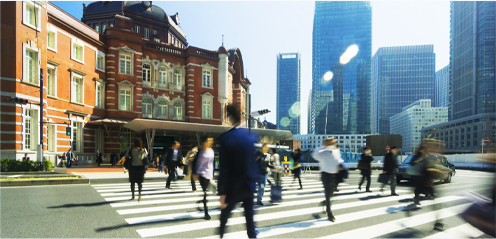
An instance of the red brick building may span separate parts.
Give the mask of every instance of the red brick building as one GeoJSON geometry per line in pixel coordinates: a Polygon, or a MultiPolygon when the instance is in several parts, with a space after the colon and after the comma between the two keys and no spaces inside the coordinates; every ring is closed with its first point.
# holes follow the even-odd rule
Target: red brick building
{"type": "MultiPolygon", "coordinates": [[[[43,84],[43,128],[44,156],[51,161],[71,147],[81,161],[94,160],[96,150],[101,148],[107,157],[113,150],[117,153],[128,147],[134,137],[143,138],[141,134],[121,127],[135,118],[147,118],[169,122],[184,122],[217,125],[228,125],[225,108],[230,103],[241,103],[246,118],[248,112],[249,80],[244,77],[243,60],[240,50],[236,48],[228,50],[223,45],[217,50],[207,50],[188,45],[185,34],[180,27],[178,14],[170,16],[162,9],[147,2],[94,2],[84,7],[82,22],[47,1],[1,2],[1,119],[1,158],[21,158],[27,152],[32,159],[36,158],[36,148],[40,141],[39,105],[40,95],[40,70],[44,71],[43,84]],[[26,99],[35,104],[20,105],[4,101],[11,96],[26,99]],[[66,136],[66,126],[71,126],[71,136],[66,136]]],[[[162,137],[165,143],[174,139],[193,144],[194,138],[174,134],[162,137]]]]}

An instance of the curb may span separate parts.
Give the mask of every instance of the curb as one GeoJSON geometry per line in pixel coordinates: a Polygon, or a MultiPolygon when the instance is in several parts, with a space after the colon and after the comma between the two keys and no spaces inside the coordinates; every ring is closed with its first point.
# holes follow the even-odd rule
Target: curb
{"type": "Polygon", "coordinates": [[[89,184],[90,180],[89,179],[84,177],[85,176],[80,176],[83,178],[73,179],[59,179],[37,180],[23,180],[1,181],[0,183],[0,187],[19,186],[30,186],[51,185],[56,185],[77,184],[89,184]]]}

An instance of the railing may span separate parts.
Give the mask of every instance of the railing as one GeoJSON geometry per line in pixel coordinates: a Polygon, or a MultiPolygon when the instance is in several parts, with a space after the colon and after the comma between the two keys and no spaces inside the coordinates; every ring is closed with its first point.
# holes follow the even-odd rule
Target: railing
{"type": "Polygon", "coordinates": [[[214,58],[216,57],[215,54],[203,51],[198,50],[197,49],[196,54],[205,56],[214,58]]]}
{"type": "Polygon", "coordinates": [[[166,46],[157,45],[149,43],[146,43],[146,47],[155,49],[174,54],[182,55],[182,51],[180,50],[169,48],[166,46]]]}

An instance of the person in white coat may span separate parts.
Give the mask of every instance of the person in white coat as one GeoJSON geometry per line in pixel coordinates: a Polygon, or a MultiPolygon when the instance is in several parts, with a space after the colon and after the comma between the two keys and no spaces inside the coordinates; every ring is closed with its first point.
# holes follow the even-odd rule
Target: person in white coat
{"type": "Polygon", "coordinates": [[[344,162],[339,151],[335,148],[336,143],[335,139],[332,137],[323,140],[323,146],[316,149],[314,153],[312,154],[313,158],[319,161],[320,170],[322,175],[321,177],[322,181],[325,191],[325,202],[320,204],[325,204],[326,208],[326,212],[329,220],[333,222],[336,220],[331,210],[331,203],[330,199],[332,196],[335,188],[337,184],[337,177],[339,170],[343,170],[343,168],[340,164],[344,162]]]}

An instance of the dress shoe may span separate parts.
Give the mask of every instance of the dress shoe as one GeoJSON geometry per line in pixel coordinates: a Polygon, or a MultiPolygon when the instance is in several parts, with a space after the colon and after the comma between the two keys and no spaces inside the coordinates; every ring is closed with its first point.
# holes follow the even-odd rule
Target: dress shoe
{"type": "Polygon", "coordinates": [[[135,199],[134,194],[130,200],[134,200],[135,199]]]}
{"type": "Polygon", "coordinates": [[[329,214],[328,216],[328,220],[332,222],[335,222],[336,219],[335,218],[333,215],[334,214],[329,214]]]}
{"type": "Polygon", "coordinates": [[[296,190],[302,190],[304,188],[299,188],[296,190]]]}
{"type": "Polygon", "coordinates": [[[394,193],[392,193],[391,196],[400,196],[398,194],[394,193]]]}
{"type": "Polygon", "coordinates": [[[421,205],[419,201],[420,201],[419,198],[414,198],[414,204],[419,205],[421,205]]]}
{"type": "Polygon", "coordinates": [[[261,202],[257,202],[257,205],[261,206],[265,205],[261,202]]]}
{"type": "Polygon", "coordinates": [[[373,192],[370,190],[366,190],[366,192],[373,192]]]}
{"type": "Polygon", "coordinates": [[[210,220],[211,218],[211,217],[208,213],[204,215],[206,216],[204,217],[206,220],[210,220]]]}
{"type": "Polygon", "coordinates": [[[361,185],[359,185],[358,189],[361,191],[361,185]]]}
{"type": "Polygon", "coordinates": [[[444,224],[440,222],[436,222],[434,226],[434,230],[443,231],[444,229],[444,224]]]}

